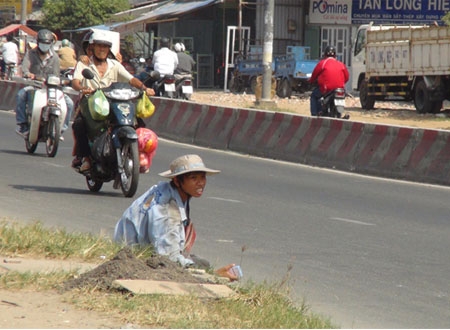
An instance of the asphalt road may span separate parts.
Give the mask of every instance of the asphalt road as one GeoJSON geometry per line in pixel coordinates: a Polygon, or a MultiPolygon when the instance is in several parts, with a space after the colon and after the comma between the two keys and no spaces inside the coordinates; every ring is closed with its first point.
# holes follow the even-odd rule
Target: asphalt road
{"type": "MultiPolygon", "coordinates": [[[[348,174],[173,143],[169,141],[161,140],[150,174],[142,175],[136,197],[162,178],[156,174],[165,170],[172,159],[184,153],[199,153],[209,167],[221,169],[222,173],[208,178],[208,185],[203,198],[192,200],[191,213],[197,229],[197,240],[193,252],[219,266],[232,262],[241,264],[246,280],[278,282],[288,275],[293,297],[298,302],[304,300],[314,312],[326,315],[338,326],[348,328],[450,328],[450,243],[449,188],[393,181],[348,174]]],[[[94,194],[88,191],[83,177],[70,168],[72,144],[70,133],[66,135],[55,158],[46,158],[44,144],[39,145],[35,155],[27,154],[23,140],[14,133],[15,122],[13,113],[0,112],[0,153],[2,170],[0,176],[0,216],[25,221],[38,220],[49,226],[54,226],[68,230],[112,235],[115,223],[132,200],[123,197],[120,190],[113,190],[112,183],[106,183],[100,193],[94,194]]]]}

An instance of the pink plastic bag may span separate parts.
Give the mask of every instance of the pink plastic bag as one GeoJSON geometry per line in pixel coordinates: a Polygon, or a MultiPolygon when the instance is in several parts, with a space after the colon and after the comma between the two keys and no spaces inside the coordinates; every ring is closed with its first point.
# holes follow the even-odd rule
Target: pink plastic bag
{"type": "Polygon", "coordinates": [[[156,134],[152,130],[145,128],[137,128],[136,132],[138,136],[138,145],[140,161],[140,173],[148,173],[152,163],[152,160],[156,152],[158,145],[158,138],[156,134]]]}

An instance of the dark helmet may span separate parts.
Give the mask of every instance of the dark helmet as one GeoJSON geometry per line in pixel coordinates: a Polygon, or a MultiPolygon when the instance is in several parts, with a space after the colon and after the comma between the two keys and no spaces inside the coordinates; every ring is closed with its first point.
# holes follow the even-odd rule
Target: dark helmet
{"type": "Polygon", "coordinates": [[[327,57],[336,57],[336,50],[334,46],[327,46],[324,52],[324,56],[327,57]]]}
{"type": "Polygon", "coordinates": [[[169,48],[170,46],[170,39],[166,37],[162,37],[160,41],[160,47],[165,47],[169,48]]]}
{"type": "Polygon", "coordinates": [[[42,43],[51,44],[54,40],[54,36],[52,32],[46,29],[42,29],[41,31],[40,29],[37,35],[37,41],[38,43],[42,43]]]}

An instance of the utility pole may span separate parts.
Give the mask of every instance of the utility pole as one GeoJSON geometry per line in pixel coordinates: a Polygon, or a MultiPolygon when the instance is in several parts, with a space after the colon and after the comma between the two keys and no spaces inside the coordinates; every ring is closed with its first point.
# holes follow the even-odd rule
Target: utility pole
{"type": "Polygon", "coordinates": [[[238,3],[238,39],[239,47],[238,45],[239,54],[243,53],[242,52],[242,0],[239,0],[238,3]]]}
{"type": "Polygon", "coordinates": [[[27,19],[27,1],[29,0],[22,0],[21,3],[21,23],[22,25],[26,25],[27,19]]]}
{"type": "Polygon", "coordinates": [[[263,57],[263,68],[262,91],[262,95],[261,102],[266,103],[275,103],[271,101],[272,70],[273,44],[273,28],[274,24],[273,20],[274,14],[274,0],[264,0],[264,34],[263,57]]]}

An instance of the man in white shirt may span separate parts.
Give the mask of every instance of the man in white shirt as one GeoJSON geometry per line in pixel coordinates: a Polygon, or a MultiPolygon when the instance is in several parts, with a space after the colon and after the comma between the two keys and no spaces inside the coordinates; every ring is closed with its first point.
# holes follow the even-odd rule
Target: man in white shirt
{"type": "Polygon", "coordinates": [[[154,70],[160,72],[160,77],[164,77],[166,75],[173,75],[174,71],[177,67],[178,63],[178,59],[177,54],[173,51],[169,49],[170,45],[170,39],[166,37],[162,37],[160,41],[160,49],[154,53],[152,62],[154,66],[154,70]]]}
{"type": "Polygon", "coordinates": [[[7,38],[7,42],[2,45],[1,51],[3,58],[1,70],[3,75],[5,74],[5,69],[7,64],[13,64],[17,65],[19,61],[19,51],[17,46],[13,41],[13,36],[12,34],[8,34],[6,38],[7,38]]]}

